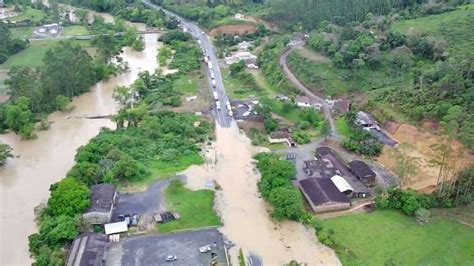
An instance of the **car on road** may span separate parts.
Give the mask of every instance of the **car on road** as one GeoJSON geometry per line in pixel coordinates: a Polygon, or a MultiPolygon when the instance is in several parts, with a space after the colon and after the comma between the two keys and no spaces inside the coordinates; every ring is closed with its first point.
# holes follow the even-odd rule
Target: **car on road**
{"type": "Polygon", "coordinates": [[[200,34],[205,35],[205,32],[203,31],[200,32],[202,33],[200,34]]]}
{"type": "Polygon", "coordinates": [[[209,245],[205,245],[207,246],[203,246],[199,248],[199,251],[202,253],[206,253],[210,251],[211,251],[211,246],[209,245]]]}
{"type": "Polygon", "coordinates": [[[165,260],[166,262],[170,262],[175,261],[177,260],[177,256],[173,255],[168,255],[165,260]]]}

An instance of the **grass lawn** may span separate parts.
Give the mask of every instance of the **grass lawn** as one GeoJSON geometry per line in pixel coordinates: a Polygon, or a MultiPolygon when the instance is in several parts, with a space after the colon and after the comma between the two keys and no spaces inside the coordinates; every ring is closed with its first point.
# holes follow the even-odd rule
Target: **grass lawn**
{"type": "Polygon", "coordinates": [[[185,75],[182,75],[176,80],[174,82],[175,87],[179,90],[179,92],[185,95],[195,95],[198,93],[199,89],[199,72],[194,71],[185,75]]]}
{"type": "Polygon", "coordinates": [[[240,99],[259,98],[266,95],[266,91],[257,85],[257,83],[253,75],[252,75],[245,70],[237,77],[231,76],[228,68],[224,68],[220,71],[222,72],[224,86],[231,99],[240,99]]]}
{"type": "Polygon", "coordinates": [[[350,132],[350,128],[347,123],[346,120],[343,116],[341,116],[336,119],[336,128],[339,134],[343,135],[344,136],[349,136],[350,132]]]}
{"type": "Polygon", "coordinates": [[[422,226],[416,223],[415,219],[394,211],[376,211],[369,214],[360,214],[324,220],[323,226],[334,231],[334,240],[342,247],[337,250],[338,255],[344,265],[473,265],[474,259],[474,230],[457,222],[434,216],[428,224],[422,226]]]}
{"type": "Polygon", "coordinates": [[[26,20],[30,20],[33,22],[38,22],[40,21],[48,15],[42,10],[32,8],[27,6],[28,7],[25,7],[23,11],[18,14],[20,15],[13,17],[12,17],[7,20],[19,22],[26,20]]]}
{"type": "Polygon", "coordinates": [[[210,190],[202,190],[192,191],[184,187],[181,181],[173,181],[165,191],[165,200],[170,210],[179,212],[181,219],[164,224],[158,224],[157,227],[158,232],[163,233],[186,229],[190,229],[209,226],[216,226],[221,225],[220,221],[213,209],[214,195],[214,191],[210,190]]]}
{"type": "Polygon", "coordinates": [[[176,160],[172,161],[167,161],[159,160],[152,162],[150,166],[150,170],[152,173],[151,178],[155,179],[157,176],[161,178],[168,178],[174,176],[176,172],[182,171],[192,165],[199,164],[203,164],[204,160],[200,155],[196,154],[192,154],[190,155],[185,155],[180,157],[176,160]]]}
{"type": "Polygon", "coordinates": [[[416,30],[424,32],[436,37],[442,38],[448,42],[448,50],[451,55],[455,55],[461,57],[468,55],[474,55],[474,4],[469,4],[471,5],[461,6],[453,11],[436,15],[433,15],[415,19],[400,21],[397,22],[392,25],[392,29],[406,33],[412,30],[416,30]]]}
{"type": "MultiPolygon", "coordinates": [[[[8,69],[14,66],[21,66],[38,67],[43,64],[42,60],[45,54],[53,45],[57,44],[60,40],[43,40],[39,41],[35,41],[31,42],[30,46],[24,50],[14,55],[10,56],[8,60],[4,63],[0,65],[0,68],[4,69],[8,69]]],[[[84,47],[90,47],[91,45],[90,41],[82,41],[74,40],[73,42],[80,45],[84,47]]]]}
{"type": "Polygon", "coordinates": [[[66,36],[81,35],[85,35],[89,34],[89,32],[86,27],[77,25],[73,25],[75,26],[68,26],[63,28],[63,35],[66,36]]]}
{"type": "Polygon", "coordinates": [[[21,27],[17,28],[11,28],[10,30],[12,34],[12,37],[16,39],[28,39],[32,37],[34,28],[32,27],[21,27]]]}

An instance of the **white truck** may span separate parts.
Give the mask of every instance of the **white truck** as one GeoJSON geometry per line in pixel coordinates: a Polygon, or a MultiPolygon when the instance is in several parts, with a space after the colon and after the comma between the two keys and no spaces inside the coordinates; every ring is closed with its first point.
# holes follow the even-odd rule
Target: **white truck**
{"type": "Polygon", "coordinates": [[[217,99],[216,104],[217,111],[218,110],[222,109],[221,108],[220,100],[219,102],[217,99]]]}
{"type": "Polygon", "coordinates": [[[211,83],[214,89],[215,87],[216,89],[216,83],[217,85],[216,80],[213,79],[211,82],[211,83]]]}
{"type": "Polygon", "coordinates": [[[218,95],[217,91],[213,91],[213,97],[215,101],[218,101],[218,95]]]}
{"type": "Polygon", "coordinates": [[[209,69],[213,69],[212,62],[209,61],[208,64],[209,69]]]}
{"type": "Polygon", "coordinates": [[[204,56],[204,61],[207,65],[209,62],[209,58],[206,54],[206,56],[204,56]]]}
{"type": "Polygon", "coordinates": [[[211,79],[213,79],[214,81],[215,77],[214,72],[211,71],[210,73],[211,79]]]}
{"type": "Polygon", "coordinates": [[[233,115],[233,113],[231,105],[229,101],[227,99],[226,106],[226,107],[228,111],[229,116],[232,117],[233,115]]]}

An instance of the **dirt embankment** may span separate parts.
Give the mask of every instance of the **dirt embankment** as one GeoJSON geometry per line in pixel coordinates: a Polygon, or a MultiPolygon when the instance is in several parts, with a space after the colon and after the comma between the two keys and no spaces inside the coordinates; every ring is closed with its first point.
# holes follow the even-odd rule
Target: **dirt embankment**
{"type": "Polygon", "coordinates": [[[257,31],[256,27],[254,24],[248,23],[244,23],[242,24],[224,25],[212,29],[209,33],[210,36],[214,37],[218,35],[224,34],[231,35],[241,35],[247,33],[252,33],[257,31]]]}
{"type": "MultiPolygon", "coordinates": [[[[418,158],[419,162],[419,166],[418,173],[404,181],[403,185],[420,191],[429,192],[434,189],[437,182],[439,171],[439,166],[433,163],[441,158],[442,152],[436,147],[446,142],[445,136],[439,136],[419,129],[414,126],[407,124],[401,124],[390,122],[386,127],[391,134],[393,138],[397,140],[401,144],[408,144],[407,153],[410,157],[418,158]]],[[[462,144],[457,141],[451,141],[451,147],[452,151],[447,161],[447,168],[449,172],[446,176],[451,179],[453,174],[466,167],[473,164],[474,160],[474,156],[464,149],[462,144]]],[[[393,157],[390,153],[391,148],[385,147],[381,156],[376,159],[389,168],[393,168],[395,161],[393,157]]]]}

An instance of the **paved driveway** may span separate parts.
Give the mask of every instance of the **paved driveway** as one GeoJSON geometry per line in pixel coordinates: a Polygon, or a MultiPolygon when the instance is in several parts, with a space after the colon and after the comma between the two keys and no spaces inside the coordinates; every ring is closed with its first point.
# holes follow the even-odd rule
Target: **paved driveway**
{"type": "Polygon", "coordinates": [[[162,198],[163,189],[169,184],[169,180],[159,180],[152,184],[146,191],[135,193],[119,193],[117,203],[115,204],[112,217],[112,221],[117,221],[118,215],[125,214],[142,214],[155,212],[160,210],[160,205],[162,198]]]}
{"type": "Polygon", "coordinates": [[[200,246],[217,244],[215,248],[213,246],[213,252],[217,252],[217,257],[218,265],[227,265],[224,250],[224,242],[222,234],[216,229],[208,229],[191,232],[185,232],[162,235],[157,235],[134,237],[122,239],[120,243],[113,243],[108,250],[107,255],[106,265],[125,265],[129,266],[166,265],[210,265],[211,252],[201,254],[198,250],[200,246]],[[166,255],[174,255],[178,257],[177,261],[171,262],[165,262],[166,255]]]}

